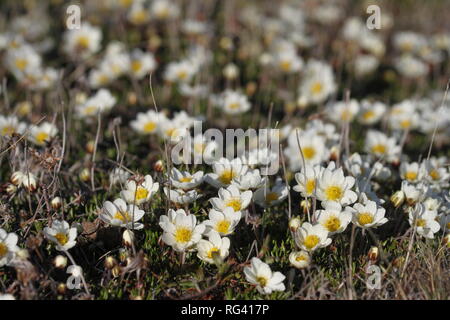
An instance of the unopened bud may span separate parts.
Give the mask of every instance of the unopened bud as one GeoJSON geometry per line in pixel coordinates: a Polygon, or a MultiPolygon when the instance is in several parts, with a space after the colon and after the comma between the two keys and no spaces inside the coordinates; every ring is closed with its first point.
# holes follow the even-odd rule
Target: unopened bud
{"type": "Polygon", "coordinates": [[[305,200],[302,200],[300,204],[300,206],[302,209],[303,214],[307,215],[311,208],[311,203],[309,199],[305,200]]]}
{"type": "Polygon", "coordinates": [[[28,250],[24,249],[19,249],[16,253],[17,257],[22,260],[27,260],[29,258],[29,254],[28,250]]]}
{"type": "Polygon", "coordinates": [[[113,269],[117,264],[117,262],[115,258],[111,256],[107,256],[109,257],[106,257],[104,264],[105,268],[109,269],[113,269]]]}
{"type": "Polygon", "coordinates": [[[117,277],[121,274],[121,270],[119,266],[117,265],[112,269],[112,273],[113,277],[117,277]]]}
{"type": "Polygon", "coordinates": [[[16,186],[13,184],[8,184],[6,188],[6,192],[11,195],[12,194],[16,192],[17,190],[17,186],[16,186]]]}
{"type": "Polygon", "coordinates": [[[443,239],[443,244],[446,245],[449,250],[450,248],[450,234],[447,234],[443,239]]]}
{"type": "Polygon", "coordinates": [[[123,233],[122,237],[123,243],[126,246],[131,247],[134,241],[134,239],[135,237],[133,232],[129,230],[125,230],[123,233]]]}
{"type": "Polygon", "coordinates": [[[127,261],[126,260],[128,257],[128,251],[126,249],[122,248],[121,249],[119,252],[119,258],[121,262],[127,261]]]}
{"type": "Polygon", "coordinates": [[[236,79],[239,74],[239,70],[237,66],[231,62],[224,67],[223,72],[224,77],[229,80],[233,80],[236,79]]]}
{"type": "Polygon", "coordinates": [[[405,196],[404,192],[400,190],[400,191],[395,192],[390,198],[390,200],[394,207],[397,208],[401,206],[404,202],[405,198],[405,196]]]}
{"type": "Polygon", "coordinates": [[[95,141],[91,141],[93,140],[89,141],[88,141],[85,147],[85,148],[87,152],[92,154],[94,151],[95,145],[95,141]]]}
{"type": "Polygon", "coordinates": [[[67,258],[65,256],[59,255],[55,257],[54,261],[54,265],[56,268],[63,269],[67,266],[67,258]]]}
{"type": "Polygon", "coordinates": [[[82,181],[85,182],[89,181],[91,177],[90,170],[88,168],[84,168],[80,173],[79,176],[82,181]]]}
{"type": "Polygon", "coordinates": [[[132,92],[131,91],[128,95],[128,103],[131,105],[135,105],[137,102],[137,97],[136,93],[132,92]]]}
{"type": "Polygon", "coordinates": [[[162,172],[164,169],[164,164],[162,160],[157,160],[159,161],[156,161],[153,167],[153,169],[157,172],[162,172]]]}
{"type": "Polygon", "coordinates": [[[368,257],[371,262],[376,262],[378,258],[379,252],[379,248],[374,246],[370,248],[368,253],[368,257]]]}
{"type": "Polygon", "coordinates": [[[289,228],[292,232],[296,232],[299,227],[300,227],[301,223],[300,219],[298,217],[294,217],[290,219],[289,224],[289,228]]]}
{"type": "Polygon", "coordinates": [[[59,283],[57,287],[57,292],[60,294],[65,294],[66,290],[66,284],[64,283],[59,283]]]}
{"type": "Polygon", "coordinates": [[[330,160],[332,161],[336,161],[339,159],[340,151],[340,147],[335,145],[331,147],[330,154],[330,160]]]}
{"type": "Polygon", "coordinates": [[[61,209],[62,201],[60,197],[56,197],[51,200],[51,205],[54,210],[58,210],[60,207],[61,209]]]}

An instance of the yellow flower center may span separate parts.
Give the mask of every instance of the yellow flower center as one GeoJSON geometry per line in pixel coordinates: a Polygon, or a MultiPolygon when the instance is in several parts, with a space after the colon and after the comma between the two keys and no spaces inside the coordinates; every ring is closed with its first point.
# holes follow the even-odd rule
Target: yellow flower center
{"type": "Polygon", "coordinates": [[[229,109],[235,110],[239,108],[240,106],[240,104],[236,102],[232,103],[231,102],[228,106],[229,109]]]}
{"type": "Polygon", "coordinates": [[[186,79],[188,75],[188,74],[185,70],[181,70],[177,72],[177,77],[182,80],[186,79]]]}
{"type": "Polygon", "coordinates": [[[360,225],[364,226],[364,225],[372,223],[373,221],[374,220],[372,215],[368,213],[360,213],[358,216],[358,221],[360,225]]]}
{"type": "Polygon", "coordinates": [[[302,151],[303,155],[306,160],[311,160],[316,155],[316,151],[315,148],[311,147],[305,147],[301,149],[303,150],[302,151]]]}
{"type": "Polygon", "coordinates": [[[405,177],[407,180],[412,181],[416,180],[417,176],[417,172],[412,171],[408,171],[407,173],[406,171],[405,177]]]}
{"type": "Polygon", "coordinates": [[[236,210],[236,212],[241,210],[241,206],[242,204],[240,199],[238,198],[232,198],[228,200],[227,201],[225,205],[227,206],[225,207],[232,207],[235,212],[236,210]]]}
{"type": "Polygon", "coordinates": [[[12,126],[6,126],[2,128],[1,133],[2,136],[12,135],[15,131],[15,128],[12,126]]]}
{"type": "Polygon", "coordinates": [[[231,181],[235,176],[235,172],[234,174],[233,170],[225,170],[220,174],[219,179],[222,183],[227,185],[231,183],[231,181]]]}
{"type": "Polygon", "coordinates": [[[192,237],[192,230],[189,229],[185,227],[180,227],[176,230],[175,235],[175,240],[180,243],[185,243],[190,241],[192,237]]]}
{"type": "Polygon", "coordinates": [[[131,70],[132,68],[133,72],[139,72],[137,71],[141,70],[142,66],[142,62],[138,60],[134,60],[133,62],[132,60],[131,66],[131,70]]]}
{"type": "Polygon", "coordinates": [[[309,196],[310,195],[314,192],[315,188],[315,179],[311,179],[307,180],[305,187],[306,187],[306,192],[309,196]]]}
{"type": "Polygon", "coordinates": [[[382,144],[377,144],[373,146],[371,150],[372,150],[373,153],[380,154],[385,154],[386,152],[386,146],[382,144]]]}
{"type": "Polygon", "coordinates": [[[371,110],[370,110],[366,112],[365,112],[362,117],[364,120],[368,120],[372,119],[375,115],[375,112],[371,110]]]}
{"type": "Polygon", "coordinates": [[[42,131],[42,132],[37,133],[35,138],[37,142],[41,144],[45,142],[49,137],[49,134],[45,132],[42,131]]]}
{"type": "Polygon", "coordinates": [[[8,247],[3,243],[0,243],[0,258],[2,258],[7,255],[8,251],[8,247]]]}
{"type": "Polygon", "coordinates": [[[24,59],[18,58],[20,59],[16,59],[15,64],[15,65],[20,71],[24,71],[28,64],[28,61],[25,59],[24,59]]]}
{"type": "Polygon", "coordinates": [[[341,224],[341,223],[338,217],[333,216],[331,217],[330,217],[325,221],[324,226],[329,232],[334,232],[338,230],[340,228],[341,224]]]}
{"type": "Polygon", "coordinates": [[[341,199],[343,195],[343,191],[341,187],[337,186],[329,186],[325,191],[325,193],[327,200],[334,201],[340,200],[341,199]]]}
{"type": "Polygon", "coordinates": [[[323,84],[321,82],[317,82],[313,84],[311,88],[311,93],[314,94],[320,94],[322,92],[323,88],[323,84]]]}
{"type": "Polygon", "coordinates": [[[89,46],[89,42],[90,42],[88,37],[86,36],[80,36],[77,41],[77,46],[81,49],[87,49],[89,46]]]}
{"type": "Polygon", "coordinates": [[[135,24],[139,24],[143,23],[147,20],[148,16],[146,11],[141,10],[134,13],[132,17],[132,22],[135,24]]]}
{"type": "Polygon", "coordinates": [[[286,72],[291,70],[291,62],[289,61],[284,61],[280,62],[280,68],[284,71],[286,72]]]}
{"type": "Polygon", "coordinates": [[[266,195],[265,202],[268,204],[272,203],[274,201],[278,200],[278,194],[275,192],[271,192],[266,195]]]}
{"type": "Polygon", "coordinates": [[[417,227],[425,227],[426,225],[426,220],[424,219],[417,219],[416,224],[417,227]]]}
{"type": "Polygon", "coordinates": [[[309,250],[310,250],[316,246],[319,243],[320,239],[317,235],[308,235],[304,240],[304,246],[309,250]]]}
{"type": "Polygon", "coordinates": [[[176,137],[176,136],[178,132],[179,131],[175,128],[171,128],[166,130],[166,134],[167,136],[172,138],[176,137]]]}
{"type": "Polygon", "coordinates": [[[68,241],[69,240],[67,235],[64,233],[57,233],[55,236],[56,239],[61,246],[64,246],[68,241]]]}
{"type": "Polygon", "coordinates": [[[230,222],[227,220],[223,220],[216,224],[216,231],[220,233],[224,234],[228,233],[230,225],[230,222]]]}
{"type": "Polygon", "coordinates": [[[136,193],[136,200],[139,200],[146,199],[149,193],[149,192],[146,188],[142,187],[138,187],[136,193]]]}
{"type": "Polygon", "coordinates": [[[89,106],[84,109],[85,113],[86,114],[90,114],[94,113],[97,109],[97,107],[95,106],[89,106]]]}
{"type": "Polygon", "coordinates": [[[128,223],[126,222],[132,221],[132,219],[129,213],[127,212],[124,213],[119,211],[114,215],[114,219],[116,219],[122,221],[124,223],[128,223]]]}
{"type": "Polygon", "coordinates": [[[256,279],[258,283],[259,283],[261,287],[265,287],[267,285],[268,279],[265,277],[260,277],[262,276],[258,277],[256,278],[258,279],[256,279]]]}
{"type": "Polygon", "coordinates": [[[406,129],[410,127],[411,125],[411,121],[406,119],[404,121],[403,119],[400,123],[400,127],[403,129],[406,129]]]}
{"type": "Polygon", "coordinates": [[[219,253],[219,249],[216,247],[211,248],[208,252],[207,255],[207,256],[210,260],[211,259],[213,258],[213,254],[215,253],[219,253]]]}
{"type": "Polygon", "coordinates": [[[438,180],[440,179],[440,175],[438,171],[435,169],[431,170],[429,173],[430,177],[434,180],[438,180]]]}
{"type": "Polygon", "coordinates": [[[179,181],[184,183],[189,182],[190,182],[194,179],[191,177],[182,177],[179,181]]]}
{"type": "Polygon", "coordinates": [[[148,133],[153,132],[156,128],[156,123],[151,121],[149,122],[147,122],[144,126],[143,131],[144,129],[144,132],[148,133]]]}
{"type": "Polygon", "coordinates": [[[297,255],[295,259],[297,262],[304,261],[308,260],[307,259],[304,255],[300,254],[301,255],[297,255]]]}

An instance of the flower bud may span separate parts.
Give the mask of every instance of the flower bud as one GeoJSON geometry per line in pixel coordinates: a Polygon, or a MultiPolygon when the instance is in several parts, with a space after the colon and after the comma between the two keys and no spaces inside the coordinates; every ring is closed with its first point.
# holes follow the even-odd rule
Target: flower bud
{"type": "Polygon", "coordinates": [[[394,207],[396,208],[400,207],[403,203],[405,199],[405,195],[403,191],[400,190],[400,191],[395,192],[390,198],[390,200],[394,207]]]}
{"type": "Polygon", "coordinates": [[[305,200],[302,200],[300,204],[300,206],[302,209],[303,214],[307,214],[311,208],[311,203],[309,199],[305,200]]]}
{"type": "Polygon", "coordinates": [[[91,141],[93,140],[89,141],[88,141],[85,147],[85,149],[87,152],[92,154],[94,151],[95,145],[95,141],[91,141]]]}
{"type": "Polygon", "coordinates": [[[224,67],[223,72],[224,77],[229,80],[233,80],[237,78],[239,74],[239,70],[237,66],[231,62],[224,67]]]}
{"type": "Polygon", "coordinates": [[[14,185],[19,186],[22,184],[24,174],[20,171],[15,171],[11,176],[10,180],[14,185]]]}
{"type": "Polygon", "coordinates": [[[296,232],[296,230],[300,227],[301,223],[300,219],[298,217],[294,217],[290,219],[289,224],[289,228],[292,232],[296,232]]]}
{"type": "Polygon", "coordinates": [[[28,250],[24,249],[19,249],[16,253],[17,257],[22,260],[27,260],[29,258],[29,254],[28,250]]]}
{"type": "Polygon", "coordinates": [[[122,248],[121,248],[119,252],[119,258],[121,262],[127,261],[126,260],[128,257],[128,251],[126,249],[122,248]]]}
{"type": "Polygon", "coordinates": [[[58,210],[60,207],[61,209],[62,201],[60,197],[56,197],[51,200],[51,205],[54,210],[58,210]]]}
{"type": "Polygon", "coordinates": [[[131,247],[134,241],[135,236],[133,232],[129,230],[125,230],[122,236],[123,244],[128,247],[131,247]]]}
{"type": "Polygon", "coordinates": [[[106,257],[105,260],[104,265],[106,269],[112,269],[117,265],[117,261],[114,257],[110,256],[106,257]]]}
{"type": "Polygon", "coordinates": [[[64,283],[59,283],[57,287],[57,292],[62,295],[63,294],[65,294],[66,290],[66,284],[64,283]]]}
{"type": "Polygon", "coordinates": [[[164,164],[162,160],[157,160],[159,161],[156,161],[153,167],[153,169],[157,172],[163,172],[164,168],[164,164]]]}
{"type": "Polygon", "coordinates": [[[443,244],[447,246],[448,249],[450,249],[450,233],[446,235],[443,239],[443,244]]]}
{"type": "Polygon", "coordinates": [[[368,253],[368,257],[371,262],[376,262],[378,258],[379,252],[379,251],[378,247],[374,246],[373,246],[369,249],[368,253]]]}
{"type": "Polygon", "coordinates": [[[65,256],[59,255],[57,256],[56,256],[53,262],[54,262],[54,265],[56,268],[63,269],[67,266],[67,258],[65,256]]]}
{"type": "Polygon", "coordinates": [[[6,192],[11,195],[12,194],[13,194],[17,191],[17,187],[13,184],[8,184],[6,188],[6,192]]]}
{"type": "Polygon", "coordinates": [[[28,101],[23,101],[18,103],[17,102],[15,109],[16,107],[17,112],[20,116],[24,116],[28,115],[31,111],[32,110],[32,106],[30,102],[28,101]]]}
{"type": "Polygon", "coordinates": [[[137,97],[136,93],[132,92],[131,91],[128,95],[127,99],[130,106],[131,105],[135,105],[137,102],[137,97]]]}
{"type": "Polygon", "coordinates": [[[112,269],[112,273],[113,277],[117,277],[121,274],[121,270],[119,266],[117,265],[112,269]]]}
{"type": "Polygon", "coordinates": [[[80,173],[79,176],[82,181],[85,182],[89,181],[91,177],[90,170],[88,168],[84,168],[80,173]]]}

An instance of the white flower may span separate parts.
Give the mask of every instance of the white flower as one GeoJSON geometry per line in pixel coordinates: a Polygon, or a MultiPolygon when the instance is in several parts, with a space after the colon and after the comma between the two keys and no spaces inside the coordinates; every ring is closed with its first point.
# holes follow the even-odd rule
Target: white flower
{"type": "Polygon", "coordinates": [[[100,89],[96,94],[89,98],[82,104],[77,106],[76,109],[79,116],[83,118],[86,117],[96,116],[100,113],[104,113],[112,109],[116,103],[117,99],[113,96],[109,90],[105,89],[100,89]]]}
{"type": "Polygon", "coordinates": [[[14,233],[7,233],[4,229],[0,228],[0,267],[7,265],[14,260],[15,257],[20,248],[17,245],[18,240],[18,236],[14,233]]]}
{"type": "Polygon", "coordinates": [[[382,158],[388,161],[392,161],[396,160],[399,156],[400,151],[400,147],[397,143],[396,139],[392,137],[388,138],[384,133],[377,131],[369,130],[366,137],[365,144],[365,150],[369,153],[382,158]]]}
{"type": "Polygon", "coordinates": [[[419,182],[423,179],[424,173],[423,167],[416,162],[409,163],[405,162],[401,162],[399,170],[400,170],[400,177],[410,183],[415,183],[419,182]]]}
{"type": "Polygon", "coordinates": [[[217,150],[218,146],[217,142],[209,139],[205,136],[201,134],[197,134],[192,140],[192,153],[194,157],[194,161],[203,161],[209,165],[214,159],[214,155],[216,150],[217,150]]]}
{"type": "Polygon", "coordinates": [[[156,112],[152,110],[150,110],[145,113],[138,113],[136,119],[130,122],[131,128],[140,133],[145,135],[150,134],[157,133],[160,125],[162,121],[167,120],[164,114],[156,112]]]}
{"type": "Polygon", "coordinates": [[[244,267],[244,273],[246,277],[246,280],[252,284],[256,285],[257,290],[262,294],[270,294],[274,291],[285,291],[285,286],[283,283],[285,277],[282,273],[278,272],[273,273],[269,265],[263,262],[259,258],[253,257],[251,261],[251,267],[244,267]]]}
{"type": "Polygon", "coordinates": [[[329,233],[331,235],[345,231],[352,218],[352,212],[348,206],[344,210],[339,203],[326,201],[322,203],[324,210],[317,210],[314,212],[314,216],[317,222],[325,228],[329,233]]]}
{"type": "Polygon", "coordinates": [[[407,204],[412,205],[424,199],[428,189],[427,186],[424,185],[420,183],[415,185],[411,184],[410,184],[406,181],[402,181],[401,190],[404,194],[406,198],[407,204]]]}
{"type": "Polygon", "coordinates": [[[28,77],[41,71],[41,64],[42,58],[31,46],[27,45],[20,46],[22,47],[7,50],[5,58],[5,64],[9,71],[21,82],[27,80],[27,76],[28,77]]]}
{"type": "Polygon", "coordinates": [[[43,122],[42,124],[38,125],[32,125],[30,128],[30,134],[28,138],[29,140],[39,146],[41,146],[45,145],[45,143],[50,141],[53,137],[55,137],[58,132],[58,130],[54,124],[47,122],[43,122]]]}
{"type": "Polygon", "coordinates": [[[192,174],[186,171],[182,172],[175,168],[172,168],[170,177],[170,181],[173,186],[179,189],[187,190],[195,188],[200,185],[203,181],[203,175],[204,175],[203,171],[197,171],[196,173],[192,174]]]}
{"type": "Polygon", "coordinates": [[[201,224],[197,225],[197,220],[194,214],[188,214],[183,210],[181,209],[176,211],[172,210],[169,210],[169,216],[161,215],[159,225],[164,231],[162,238],[165,244],[172,246],[174,250],[181,252],[182,251],[189,250],[199,242],[205,229],[205,225],[201,224]]]}
{"type": "Polygon", "coordinates": [[[263,186],[266,182],[267,181],[267,177],[261,177],[259,169],[254,169],[248,171],[244,174],[232,179],[232,184],[237,186],[241,191],[252,190],[258,189],[259,188],[263,186]]]}
{"type": "Polygon", "coordinates": [[[274,62],[277,68],[278,67],[282,72],[287,73],[292,73],[300,71],[300,70],[303,66],[303,60],[299,57],[295,51],[296,50],[283,50],[285,51],[278,52],[275,56],[274,62]]]}
{"type": "Polygon", "coordinates": [[[312,197],[315,193],[317,182],[318,177],[320,177],[324,168],[318,165],[314,166],[307,165],[300,170],[302,171],[295,174],[295,179],[297,183],[293,188],[295,192],[300,192],[303,197],[312,197]]]}
{"type": "Polygon", "coordinates": [[[427,75],[429,71],[428,65],[421,60],[414,57],[414,56],[407,54],[403,55],[395,61],[395,66],[399,73],[405,77],[414,79],[422,77],[427,75]]]}
{"type": "Polygon", "coordinates": [[[114,202],[107,201],[103,204],[103,208],[101,214],[100,212],[99,218],[106,223],[115,226],[126,227],[126,228],[138,230],[143,228],[143,224],[138,222],[144,215],[146,213],[142,210],[141,210],[136,206],[132,204],[127,205],[127,203],[121,198],[114,200],[114,202]]]}
{"type": "Polygon", "coordinates": [[[311,104],[317,104],[322,103],[336,90],[336,86],[332,69],[329,65],[323,62],[315,60],[310,60],[307,64],[305,68],[303,80],[300,86],[299,93],[300,97],[303,97],[307,102],[311,104]]]}
{"type": "Polygon", "coordinates": [[[152,2],[150,9],[150,10],[152,14],[155,18],[163,20],[168,19],[176,18],[179,14],[179,10],[178,6],[174,3],[170,1],[166,0],[156,0],[152,2]]]}
{"type": "Polygon", "coordinates": [[[377,102],[371,102],[368,100],[363,100],[361,103],[360,108],[361,106],[360,111],[358,117],[359,122],[366,125],[371,125],[376,123],[379,122],[382,117],[385,113],[387,108],[385,104],[381,102],[375,101],[377,102]]]}
{"type": "Polygon", "coordinates": [[[67,222],[63,220],[56,220],[52,222],[51,227],[44,227],[44,234],[46,238],[50,240],[56,244],[56,249],[60,251],[64,251],[68,250],[76,245],[77,229],[74,227],[71,228],[67,222]]]}
{"type": "Polygon", "coordinates": [[[203,196],[194,189],[194,190],[185,191],[181,189],[170,189],[166,187],[164,187],[164,193],[169,200],[174,203],[179,204],[186,204],[191,203],[203,196]]]}
{"type": "Polygon", "coordinates": [[[200,240],[197,244],[197,257],[202,260],[206,262],[211,264],[215,263],[215,256],[222,262],[229,254],[230,241],[227,237],[221,238],[218,232],[213,230],[208,233],[208,240],[203,240],[205,239],[200,240]]]}
{"type": "Polygon", "coordinates": [[[218,211],[214,209],[210,209],[209,214],[209,219],[204,221],[203,223],[206,227],[205,234],[208,234],[211,230],[215,230],[217,232],[222,236],[225,236],[233,233],[240,220],[240,215],[236,215],[236,213],[233,208],[229,207],[225,207],[223,211],[218,211]]]}
{"type": "Polygon", "coordinates": [[[432,184],[437,185],[435,184],[442,185],[448,185],[449,177],[450,179],[450,174],[446,168],[440,165],[436,162],[431,159],[429,161],[425,161],[423,166],[425,173],[425,178],[432,184]]]}
{"type": "Polygon", "coordinates": [[[152,177],[150,175],[146,175],[143,182],[139,183],[132,179],[128,180],[123,191],[121,191],[120,195],[127,203],[139,205],[145,202],[149,201],[153,194],[157,192],[159,188],[159,183],[153,181],[152,177]]]}
{"type": "Polygon", "coordinates": [[[230,90],[227,90],[221,94],[215,104],[227,114],[234,115],[243,113],[250,110],[251,106],[247,96],[239,92],[230,90]]]}
{"type": "Polygon", "coordinates": [[[252,191],[245,191],[241,193],[237,187],[231,184],[228,188],[220,188],[218,192],[219,197],[214,197],[209,200],[212,205],[216,210],[221,211],[225,210],[225,208],[230,207],[234,210],[235,213],[241,217],[241,212],[245,210],[251,202],[252,198],[252,191]]]}
{"type": "Polygon", "coordinates": [[[301,250],[303,251],[297,251],[290,253],[289,258],[290,264],[296,268],[301,269],[305,268],[309,266],[311,262],[311,258],[309,252],[305,251],[301,250]]]}
{"type": "Polygon", "coordinates": [[[416,109],[417,107],[417,102],[410,100],[406,100],[394,105],[389,112],[389,117],[388,117],[390,128],[397,130],[409,130],[417,128],[419,125],[420,120],[420,116],[416,109]]]}
{"type": "Polygon", "coordinates": [[[353,99],[349,101],[342,101],[336,102],[328,107],[326,111],[330,119],[337,123],[343,123],[352,121],[359,111],[359,105],[357,101],[353,99]]]}
{"type": "Polygon", "coordinates": [[[101,29],[97,27],[92,26],[88,23],[83,23],[79,29],[69,30],[64,34],[64,51],[69,55],[75,58],[80,57],[84,59],[99,51],[101,46],[102,34],[101,29]]]}
{"type": "Polygon", "coordinates": [[[328,236],[328,231],[320,224],[311,225],[310,223],[304,222],[300,228],[298,228],[295,234],[295,241],[298,247],[309,252],[311,252],[319,248],[327,247],[332,241],[328,236]]]}
{"type": "Polygon", "coordinates": [[[353,218],[352,220],[354,224],[362,228],[366,228],[377,227],[386,223],[388,220],[385,216],[385,208],[379,207],[375,201],[366,200],[364,204],[359,203],[353,204],[353,218]]]}
{"type": "Polygon", "coordinates": [[[232,183],[233,179],[239,178],[240,176],[245,174],[248,170],[248,167],[242,163],[242,159],[238,158],[231,160],[231,161],[225,158],[221,158],[216,162],[212,164],[213,173],[205,174],[205,181],[213,186],[217,188],[229,186],[232,183]]]}
{"type": "Polygon", "coordinates": [[[436,221],[437,213],[436,211],[427,210],[423,204],[419,203],[413,208],[409,208],[409,222],[412,227],[416,228],[416,233],[426,238],[432,239],[434,238],[434,234],[440,230],[440,224],[436,221]]]}
{"type": "Polygon", "coordinates": [[[263,186],[256,191],[253,196],[254,201],[259,205],[263,207],[267,207],[275,205],[280,203],[287,198],[289,190],[287,186],[281,180],[277,180],[274,186],[270,187],[267,184],[263,186]]]}
{"type": "Polygon", "coordinates": [[[131,54],[130,68],[130,72],[132,76],[138,79],[142,79],[145,76],[153,72],[157,68],[157,63],[152,53],[144,52],[136,48],[131,54]]]}
{"type": "Polygon", "coordinates": [[[327,158],[329,154],[326,147],[324,138],[311,130],[305,131],[301,131],[294,129],[288,137],[288,147],[284,149],[285,158],[289,159],[290,170],[297,171],[303,166],[303,162],[307,165],[314,165],[319,164],[327,158]]]}
{"type": "Polygon", "coordinates": [[[344,206],[354,203],[357,199],[357,196],[355,192],[350,189],[355,185],[355,178],[348,176],[344,176],[342,167],[334,170],[334,165],[332,166],[329,165],[322,173],[317,182],[316,192],[317,198],[321,201],[334,201],[339,203],[344,206]]]}
{"type": "Polygon", "coordinates": [[[15,116],[4,116],[0,115],[0,137],[11,136],[14,134],[22,134],[25,132],[26,128],[26,124],[22,122],[19,122],[18,118],[15,116]]]}
{"type": "Polygon", "coordinates": [[[194,76],[197,73],[198,69],[196,65],[187,60],[185,60],[178,62],[172,62],[167,65],[164,75],[164,78],[166,81],[178,83],[185,83],[190,81],[194,76]]]}

